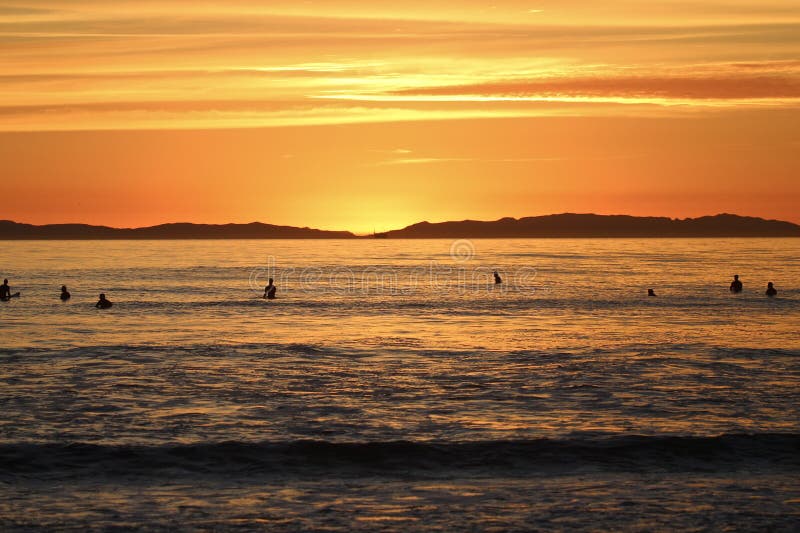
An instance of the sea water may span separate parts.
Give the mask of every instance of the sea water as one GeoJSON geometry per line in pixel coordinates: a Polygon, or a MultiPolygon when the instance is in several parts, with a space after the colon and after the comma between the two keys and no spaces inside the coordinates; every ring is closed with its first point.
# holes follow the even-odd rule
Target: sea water
{"type": "Polygon", "coordinates": [[[0,526],[1,530],[147,528],[154,530],[348,530],[725,529],[794,530],[800,526],[800,239],[595,239],[161,241],[23,241],[6,243],[0,273],[22,297],[0,304],[0,526]],[[263,288],[271,276],[278,288],[276,300],[263,300],[263,288]],[[736,296],[727,289],[734,274],[740,274],[745,290],[736,296]],[[115,304],[109,311],[93,307],[101,291],[115,304]],[[778,298],[764,296],[768,280],[776,283],[778,298]],[[73,296],[67,303],[57,297],[64,283],[73,296]]]}

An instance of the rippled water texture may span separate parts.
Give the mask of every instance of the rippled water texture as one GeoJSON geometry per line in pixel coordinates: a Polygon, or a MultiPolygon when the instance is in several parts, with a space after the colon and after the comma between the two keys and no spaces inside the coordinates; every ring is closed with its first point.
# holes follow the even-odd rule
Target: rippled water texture
{"type": "Polygon", "coordinates": [[[800,239],[586,240],[133,241],[7,243],[1,274],[22,297],[0,304],[0,528],[5,530],[110,528],[323,530],[738,529],[796,530],[800,525],[800,239]],[[276,301],[260,299],[269,276],[279,287],[276,301]],[[733,296],[727,289],[733,274],[740,274],[745,292],[733,296]],[[93,308],[100,291],[115,303],[108,311],[93,308]],[[67,304],[57,298],[62,283],[73,293],[67,304]],[[775,282],[778,298],[765,298],[766,282],[775,282]],[[494,286],[494,269],[505,282],[494,286]]]}

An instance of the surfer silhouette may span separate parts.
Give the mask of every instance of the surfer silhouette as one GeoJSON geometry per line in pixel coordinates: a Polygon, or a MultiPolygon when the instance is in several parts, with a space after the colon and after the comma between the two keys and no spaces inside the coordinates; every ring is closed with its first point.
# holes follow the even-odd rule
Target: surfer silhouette
{"type": "Polygon", "coordinates": [[[656,292],[655,294],[654,289],[650,288],[649,290],[648,288],[648,296],[653,297],[657,296],[656,295],[656,292]]]}
{"type": "Polygon", "coordinates": [[[99,296],[99,300],[96,304],[95,307],[101,309],[106,309],[111,308],[113,304],[111,301],[107,300],[105,295],[106,294],[102,293],[99,296]]]}
{"type": "Polygon", "coordinates": [[[494,283],[497,284],[501,284],[502,282],[502,280],[497,271],[494,271],[493,273],[494,279],[494,283]]]}
{"type": "Polygon", "coordinates": [[[777,295],[777,291],[774,287],[773,282],[768,282],[767,290],[766,291],[766,295],[769,297],[773,297],[777,295]]]}
{"type": "Polygon", "coordinates": [[[733,293],[738,293],[742,292],[743,288],[743,284],[742,283],[739,279],[739,275],[734,275],[734,279],[731,284],[730,287],[730,291],[733,293]]]}
{"type": "Polygon", "coordinates": [[[62,284],[60,298],[63,301],[69,300],[71,298],[71,294],[68,291],[66,286],[62,284]]]}
{"type": "Polygon", "coordinates": [[[269,278],[269,284],[265,287],[264,294],[263,298],[268,299],[276,299],[276,287],[273,282],[273,278],[269,278]]]}
{"type": "Polygon", "coordinates": [[[7,279],[4,279],[2,285],[0,285],[0,301],[8,301],[12,298],[21,296],[19,292],[17,292],[12,294],[7,279]]]}

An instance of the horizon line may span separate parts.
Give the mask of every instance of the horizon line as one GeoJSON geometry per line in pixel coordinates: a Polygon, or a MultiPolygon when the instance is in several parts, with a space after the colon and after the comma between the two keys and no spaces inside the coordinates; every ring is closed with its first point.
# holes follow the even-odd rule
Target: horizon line
{"type": "Polygon", "coordinates": [[[486,223],[498,222],[504,220],[512,220],[517,221],[529,218],[541,218],[570,215],[580,216],[617,217],[627,217],[637,219],[666,219],[672,221],[682,221],[725,216],[731,216],[741,218],[786,223],[800,227],[800,223],[788,220],[750,215],[743,215],[725,212],[695,216],[679,217],[674,217],[663,215],[633,215],[621,213],[605,214],[590,212],[576,212],[567,211],[542,215],[530,215],[517,217],[506,216],[495,219],[479,219],[467,218],[436,221],[422,220],[397,228],[380,231],[371,231],[364,232],[345,229],[325,229],[306,225],[302,226],[261,221],[257,220],[248,222],[224,222],[220,223],[180,221],[165,222],[135,227],[119,227],[103,224],[97,224],[82,222],[59,222],[39,224],[5,219],[0,219],[0,223],[10,223],[41,228],[51,226],[85,226],[95,228],[104,228],[117,231],[134,231],[173,225],[211,226],[237,226],[260,225],[332,233],[348,233],[356,237],[369,237],[375,235],[385,235],[393,232],[400,231],[419,224],[436,224],[469,222],[486,223]]]}

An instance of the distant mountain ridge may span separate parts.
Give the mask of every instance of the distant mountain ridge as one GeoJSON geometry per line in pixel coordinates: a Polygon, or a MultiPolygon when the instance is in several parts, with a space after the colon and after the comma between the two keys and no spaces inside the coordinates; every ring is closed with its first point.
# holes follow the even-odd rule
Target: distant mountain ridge
{"type": "Polygon", "coordinates": [[[174,223],[138,228],[124,229],[82,224],[54,224],[41,226],[5,221],[0,221],[0,238],[9,240],[38,239],[66,240],[117,239],[332,239],[355,238],[353,233],[346,231],[329,231],[316,229],[274,225],[255,222],[247,224],[225,224],[221,225],[182,223],[174,223]]]}
{"type": "Polygon", "coordinates": [[[504,218],[494,221],[478,221],[468,220],[437,223],[421,222],[399,230],[388,231],[384,235],[388,238],[544,238],[561,237],[565,238],[596,237],[636,237],[643,238],[668,237],[800,237],[800,226],[789,222],[728,214],[681,219],[673,219],[666,217],[638,217],[626,215],[606,215],[565,213],[551,215],[520,218],[504,218]]]}
{"type": "MultiPolygon", "coordinates": [[[[641,238],[674,237],[800,237],[800,226],[789,222],[728,214],[681,219],[673,219],[666,217],[638,217],[626,215],[564,214],[519,218],[504,218],[494,221],[463,220],[437,223],[421,222],[401,229],[375,234],[374,237],[393,238],[582,238],[622,237],[641,238]]],[[[33,225],[3,220],[0,224],[0,240],[35,240],[186,239],[350,239],[359,237],[348,231],[333,231],[258,223],[213,225],[209,224],[175,223],[139,228],[115,228],[82,224],[33,225]]]]}

